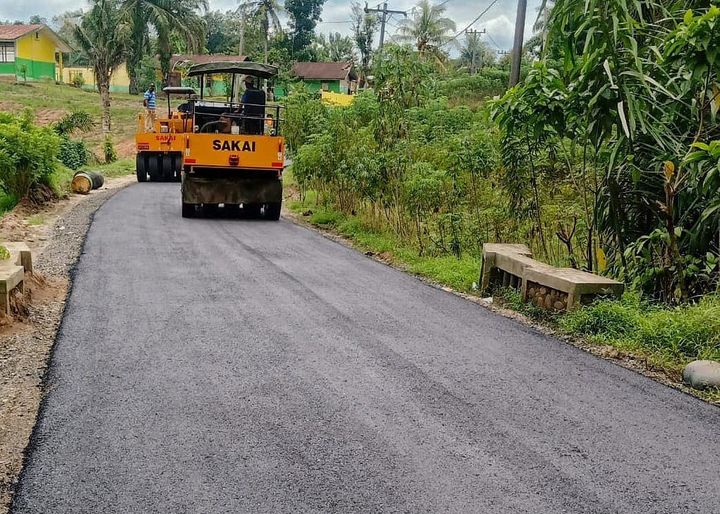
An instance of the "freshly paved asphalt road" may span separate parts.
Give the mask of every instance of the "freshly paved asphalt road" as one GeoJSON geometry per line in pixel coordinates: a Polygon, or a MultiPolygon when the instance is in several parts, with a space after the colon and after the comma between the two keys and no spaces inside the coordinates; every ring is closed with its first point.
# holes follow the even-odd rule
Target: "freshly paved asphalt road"
{"type": "Polygon", "coordinates": [[[50,370],[50,386],[14,507],[15,513],[114,512],[550,512],[720,512],[720,410],[432,287],[289,222],[199,219],[181,220],[178,185],[142,184],[119,193],[99,211],[88,236],[50,370]]]}

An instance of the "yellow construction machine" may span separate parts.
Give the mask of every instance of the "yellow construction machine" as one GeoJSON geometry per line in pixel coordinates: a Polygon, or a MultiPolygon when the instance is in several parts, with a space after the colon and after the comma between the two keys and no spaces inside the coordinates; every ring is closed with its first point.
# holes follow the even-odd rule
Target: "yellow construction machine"
{"type": "Polygon", "coordinates": [[[187,88],[165,88],[165,93],[187,95],[187,101],[174,112],[169,108],[168,116],[156,122],[157,132],[138,134],[138,179],[154,170],[155,160],[175,173],[180,169],[183,217],[195,217],[200,211],[239,210],[249,216],[277,220],[280,216],[282,200],[282,176],[285,165],[285,139],[280,135],[283,107],[268,102],[260,81],[273,79],[277,74],[276,67],[250,62],[216,62],[193,66],[186,75],[199,79],[200,95],[187,88]],[[207,83],[221,75],[230,90],[224,98],[216,99],[205,93],[207,83]],[[241,82],[246,84],[245,90],[241,91],[241,82]],[[146,162],[152,163],[149,169],[146,162]]]}

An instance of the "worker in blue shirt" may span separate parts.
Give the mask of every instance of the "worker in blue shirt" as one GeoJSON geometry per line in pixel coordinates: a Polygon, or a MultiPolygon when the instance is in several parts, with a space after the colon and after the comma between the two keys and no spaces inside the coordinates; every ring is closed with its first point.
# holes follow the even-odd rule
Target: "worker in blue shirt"
{"type": "Polygon", "coordinates": [[[157,97],[154,84],[150,84],[148,89],[144,95],[144,100],[143,104],[146,110],[145,121],[145,128],[146,132],[154,132],[155,130],[156,115],[157,97]]]}

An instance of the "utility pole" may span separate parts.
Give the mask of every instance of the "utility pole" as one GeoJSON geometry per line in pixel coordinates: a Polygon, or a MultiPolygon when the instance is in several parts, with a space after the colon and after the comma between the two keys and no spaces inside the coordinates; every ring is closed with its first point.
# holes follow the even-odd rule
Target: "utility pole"
{"type": "Polygon", "coordinates": [[[518,0],[518,4],[516,22],[515,28],[514,45],[512,52],[512,56],[510,80],[509,87],[513,87],[518,84],[520,77],[520,70],[522,54],[525,23],[527,4],[527,0],[518,0]]]}
{"type": "Polygon", "coordinates": [[[386,1],[381,9],[379,6],[376,8],[368,8],[366,3],[364,11],[366,13],[381,13],[381,26],[380,41],[379,50],[383,50],[382,49],[384,45],[385,33],[385,29],[387,21],[387,14],[399,14],[407,17],[407,12],[403,11],[395,10],[389,10],[387,2],[386,1]]]}
{"type": "MultiPolygon", "coordinates": [[[[473,44],[471,50],[471,58],[470,75],[477,73],[475,50],[476,52],[476,46],[477,45],[473,44]]],[[[468,37],[468,41],[471,37],[477,39],[481,35],[486,33],[486,28],[481,31],[467,29],[466,34],[468,37]]]]}

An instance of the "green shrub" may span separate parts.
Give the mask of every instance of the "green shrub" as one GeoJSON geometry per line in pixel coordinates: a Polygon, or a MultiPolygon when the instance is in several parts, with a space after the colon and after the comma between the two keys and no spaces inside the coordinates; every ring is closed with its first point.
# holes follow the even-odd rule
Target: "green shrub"
{"type": "Polygon", "coordinates": [[[83,140],[72,140],[64,136],[61,140],[58,158],[65,166],[71,169],[76,170],[88,163],[88,151],[83,140]]]}
{"type": "Polygon", "coordinates": [[[54,130],[61,136],[65,135],[67,136],[71,135],[74,131],[79,130],[83,132],[88,132],[93,128],[94,124],[93,118],[91,114],[85,111],[80,110],[78,111],[74,111],[66,115],[53,125],[54,130]]]}
{"type": "Polygon", "coordinates": [[[114,163],[118,159],[116,151],[110,135],[107,135],[104,141],[103,147],[104,159],[106,164],[114,163]]]}
{"type": "Polygon", "coordinates": [[[74,75],[72,79],[72,85],[77,88],[82,88],[85,84],[85,80],[81,73],[80,75],[79,73],[74,75]]]}
{"type": "Polygon", "coordinates": [[[0,187],[8,194],[18,198],[24,197],[32,187],[42,183],[47,184],[49,176],[53,173],[60,146],[60,139],[51,128],[36,127],[27,113],[19,117],[3,113],[0,117],[0,187]]]}

